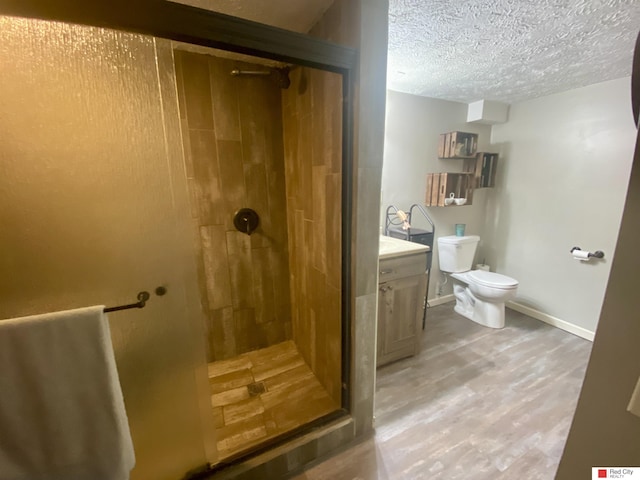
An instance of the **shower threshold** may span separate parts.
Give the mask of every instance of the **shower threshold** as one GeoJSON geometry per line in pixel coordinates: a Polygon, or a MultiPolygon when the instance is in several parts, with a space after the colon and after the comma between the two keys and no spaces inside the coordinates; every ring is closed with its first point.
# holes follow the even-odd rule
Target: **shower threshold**
{"type": "Polygon", "coordinates": [[[223,460],[256,446],[263,442],[282,435],[339,409],[339,404],[332,399],[305,362],[293,341],[287,341],[262,349],[245,353],[230,359],[214,362],[208,365],[211,400],[215,421],[219,459],[223,460]]]}

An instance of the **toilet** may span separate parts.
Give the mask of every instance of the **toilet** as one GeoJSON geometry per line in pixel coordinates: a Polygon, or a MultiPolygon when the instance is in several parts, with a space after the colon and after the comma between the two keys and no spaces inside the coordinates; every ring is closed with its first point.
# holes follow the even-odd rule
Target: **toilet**
{"type": "Polygon", "coordinates": [[[440,270],[452,278],[454,294],[456,301],[454,311],[481,325],[493,328],[503,328],[505,323],[505,303],[515,297],[518,285],[518,281],[507,276],[482,270],[471,270],[475,254],[480,238],[479,236],[471,235],[469,236],[446,236],[438,238],[439,262],[440,270]]]}

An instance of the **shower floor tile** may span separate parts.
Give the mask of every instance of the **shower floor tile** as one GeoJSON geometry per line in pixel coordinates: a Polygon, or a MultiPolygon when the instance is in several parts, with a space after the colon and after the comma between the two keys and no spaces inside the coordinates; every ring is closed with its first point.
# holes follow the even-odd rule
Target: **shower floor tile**
{"type": "Polygon", "coordinates": [[[339,405],[333,401],[305,362],[292,341],[286,341],[273,346],[240,355],[231,359],[210,363],[208,367],[211,390],[211,400],[217,431],[217,447],[221,460],[274,437],[280,435],[338,409],[339,405]]]}

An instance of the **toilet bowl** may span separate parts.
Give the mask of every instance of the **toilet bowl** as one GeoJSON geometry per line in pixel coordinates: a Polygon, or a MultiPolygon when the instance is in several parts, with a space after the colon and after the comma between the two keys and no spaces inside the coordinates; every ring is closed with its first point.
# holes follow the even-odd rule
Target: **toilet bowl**
{"type": "Polygon", "coordinates": [[[454,273],[450,275],[454,282],[454,294],[456,301],[454,311],[482,325],[493,328],[502,328],[505,324],[505,302],[515,298],[518,285],[517,281],[507,276],[495,273],[480,270],[468,271],[470,272],[454,273]]]}
{"type": "Polygon", "coordinates": [[[476,236],[459,237],[451,236],[438,238],[440,270],[449,275],[453,282],[453,288],[456,301],[454,311],[479,324],[493,328],[503,328],[505,323],[505,302],[515,298],[519,281],[505,275],[481,270],[470,270],[480,237],[476,236]]]}

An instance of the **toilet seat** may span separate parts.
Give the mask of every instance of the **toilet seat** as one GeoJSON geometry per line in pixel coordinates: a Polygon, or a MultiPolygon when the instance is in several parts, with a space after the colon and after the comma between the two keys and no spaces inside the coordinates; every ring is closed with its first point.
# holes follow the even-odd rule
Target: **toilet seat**
{"type": "Polygon", "coordinates": [[[481,270],[473,270],[466,273],[468,278],[468,279],[479,285],[497,289],[502,289],[506,290],[516,288],[518,285],[518,281],[508,276],[492,272],[481,270]]]}

